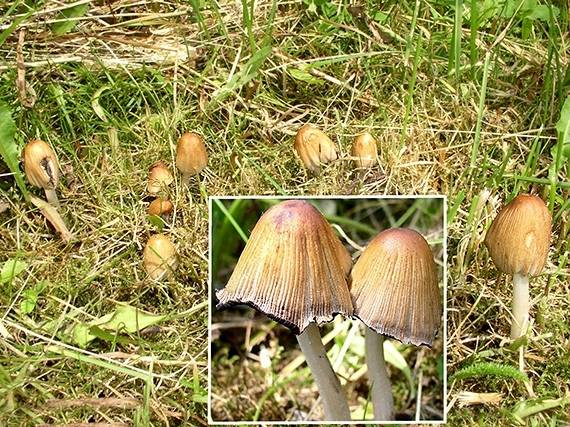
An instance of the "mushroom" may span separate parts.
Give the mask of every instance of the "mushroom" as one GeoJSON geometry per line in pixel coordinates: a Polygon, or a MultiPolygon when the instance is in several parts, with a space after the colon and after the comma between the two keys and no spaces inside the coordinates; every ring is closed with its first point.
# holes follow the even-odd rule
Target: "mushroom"
{"type": "Polygon", "coordinates": [[[390,381],[387,375],[382,347],[386,335],[405,343],[431,346],[439,328],[442,315],[442,307],[435,264],[432,252],[427,242],[418,232],[403,228],[392,228],[381,232],[369,243],[353,267],[351,274],[351,292],[354,308],[354,315],[366,325],[365,339],[366,357],[375,420],[384,421],[393,419],[394,413],[390,381]]]}
{"type": "Polygon", "coordinates": [[[378,153],[376,140],[368,133],[366,132],[359,135],[354,139],[351,152],[357,167],[360,168],[369,168],[374,166],[377,161],[378,153]]]}
{"type": "Polygon", "coordinates": [[[182,174],[183,175],[182,182],[183,184],[187,184],[191,176],[197,175],[207,166],[208,157],[206,147],[201,136],[195,133],[184,133],[178,140],[176,148],[176,165],[182,174]]]}
{"type": "Polygon", "coordinates": [[[301,159],[305,167],[315,174],[320,170],[321,165],[337,159],[337,153],[334,144],[331,140],[325,133],[309,124],[306,124],[299,129],[295,138],[294,147],[301,159]]]}
{"type": "Polygon", "coordinates": [[[172,272],[176,269],[178,262],[175,247],[168,237],[162,234],[157,234],[150,237],[143,251],[143,263],[145,270],[151,279],[158,280],[168,273],[172,272]]]}
{"type": "Polygon", "coordinates": [[[167,165],[162,161],[157,161],[150,167],[147,187],[147,191],[152,194],[157,194],[165,187],[169,186],[174,180],[174,178],[167,165]]]}
{"type": "Polygon", "coordinates": [[[59,178],[59,172],[56,155],[49,145],[44,141],[35,139],[29,142],[25,147],[23,151],[25,173],[29,182],[33,185],[44,189],[48,202],[55,207],[59,207],[59,203],[56,191],[59,178]]]}
{"type": "Polygon", "coordinates": [[[169,215],[173,210],[173,205],[168,199],[164,199],[160,197],[158,197],[149,204],[147,211],[148,215],[154,215],[158,216],[169,215]]]}
{"type": "Polygon", "coordinates": [[[347,279],[351,266],[351,257],[334,233],[331,227],[317,209],[307,202],[298,199],[279,203],[264,213],[255,226],[226,286],[217,292],[218,309],[240,304],[248,305],[287,327],[295,334],[322,397],[326,420],[350,421],[350,413],[345,395],[328,359],[322,342],[317,324],[331,321],[336,314],[353,315],[347,279]]]}
{"type": "Polygon", "coordinates": [[[551,229],[551,215],[543,200],[537,196],[521,194],[516,197],[502,209],[493,221],[485,237],[485,243],[492,259],[498,269],[507,274],[513,274],[513,301],[512,310],[513,320],[511,326],[511,339],[516,339],[526,334],[529,321],[529,275],[539,275],[545,266],[549,250],[551,229]]]}

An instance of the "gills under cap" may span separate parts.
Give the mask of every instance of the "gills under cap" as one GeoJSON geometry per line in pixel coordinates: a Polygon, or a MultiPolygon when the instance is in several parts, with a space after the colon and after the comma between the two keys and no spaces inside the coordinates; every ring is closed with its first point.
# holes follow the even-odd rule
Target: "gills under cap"
{"type": "Polygon", "coordinates": [[[347,280],[351,265],[351,257],[321,213],[308,202],[297,200],[281,202],[264,213],[255,226],[247,243],[225,288],[218,291],[216,295],[219,300],[218,309],[239,304],[246,304],[260,311],[299,334],[312,322],[320,323],[330,321],[336,313],[352,316],[352,305],[347,280]]]}
{"type": "Polygon", "coordinates": [[[354,266],[351,273],[352,283],[351,293],[356,317],[360,318],[367,326],[380,334],[387,335],[406,343],[432,345],[440,325],[442,313],[442,306],[438,284],[436,267],[430,247],[421,234],[410,229],[394,228],[381,232],[370,242],[354,266]]]}
{"type": "Polygon", "coordinates": [[[494,220],[485,237],[485,243],[496,266],[505,273],[510,274],[537,275],[542,271],[546,262],[550,245],[551,223],[551,216],[549,211],[542,199],[536,196],[523,194],[516,197],[501,210],[494,220]]]}

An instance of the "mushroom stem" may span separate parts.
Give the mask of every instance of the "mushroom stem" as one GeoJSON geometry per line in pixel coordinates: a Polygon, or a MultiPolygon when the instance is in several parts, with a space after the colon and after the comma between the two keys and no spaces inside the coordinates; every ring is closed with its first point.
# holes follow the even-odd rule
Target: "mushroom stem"
{"type": "Polygon", "coordinates": [[[365,345],[367,369],[369,381],[371,388],[371,400],[373,404],[374,418],[377,421],[388,421],[394,419],[394,413],[393,398],[391,388],[391,384],[387,374],[383,349],[384,335],[379,334],[370,328],[366,326],[365,341],[365,345]]]}
{"type": "Polygon", "coordinates": [[[513,304],[512,308],[513,320],[511,327],[511,339],[516,339],[526,334],[529,320],[529,283],[528,276],[516,273],[513,276],[513,304]]]}
{"type": "Polygon", "coordinates": [[[338,378],[333,370],[321,340],[319,329],[316,323],[312,322],[308,326],[297,338],[301,349],[314,378],[323,402],[325,417],[327,421],[347,421],[351,419],[350,412],[347,401],[338,378]]]}
{"type": "Polygon", "coordinates": [[[181,183],[183,185],[189,185],[191,176],[193,176],[190,174],[182,174],[181,183]]]}
{"type": "Polygon", "coordinates": [[[46,188],[45,191],[46,196],[47,200],[50,204],[56,208],[59,208],[60,206],[59,202],[55,189],[50,189],[46,188]]]}

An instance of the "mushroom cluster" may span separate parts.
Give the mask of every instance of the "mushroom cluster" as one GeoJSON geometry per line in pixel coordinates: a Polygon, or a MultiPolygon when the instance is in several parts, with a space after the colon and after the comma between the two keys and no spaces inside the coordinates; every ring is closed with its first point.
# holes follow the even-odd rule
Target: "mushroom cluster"
{"type": "MultiPolygon", "coordinates": [[[[314,174],[318,174],[322,166],[335,161],[338,157],[338,152],[336,146],[326,133],[309,124],[305,124],[297,132],[294,142],[294,148],[301,160],[305,168],[314,174]]],[[[351,149],[351,157],[356,167],[362,171],[372,168],[378,163],[378,153],[377,142],[371,134],[366,132],[356,136],[353,141],[351,149]]]]}
{"type": "MultiPolygon", "coordinates": [[[[155,281],[171,275],[178,265],[178,259],[175,246],[165,234],[155,234],[150,237],[143,251],[143,265],[149,277],[155,281]]],[[[176,144],[176,165],[182,176],[182,184],[188,184],[190,177],[197,175],[206,167],[208,158],[205,144],[201,136],[195,133],[183,133],[176,144]]],[[[150,167],[147,186],[147,192],[156,197],[148,206],[147,213],[152,216],[167,218],[174,211],[174,205],[167,197],[167,189],[174,181],[174,176],[165,162],[157,161],[150,167]]]]}
{"type": "Polygon", "coordinates": [[[226,286],[216,293],[218,310],[240,304],[248,305],[287,327],[295,334],[316,383],[323,402],[325,418],[330,421],[350,421],[351,417],[346,397],[327,357],[319,332],[318,325],[332,320],[337,314],[359,318],[366,326],[366,354],[375,420],[392,420],[394,416],[392,396],[383,357],[383,336],[389,336],[406,343],[431,346],[439,328],[442,314],[442,307],[435,263],[429,245],[419,233],[408,229],[389,229],[382,232],[372,240],[353,267],[351,257],[321,213],[307,201],[292,200],[279,203],[265,212],[256,224],[234,269],[226,286]]]}

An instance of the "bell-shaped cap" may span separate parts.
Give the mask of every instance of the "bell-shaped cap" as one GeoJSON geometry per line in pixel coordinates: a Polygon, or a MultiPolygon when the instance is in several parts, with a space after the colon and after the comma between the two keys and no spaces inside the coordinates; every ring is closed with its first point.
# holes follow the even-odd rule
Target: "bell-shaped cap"
{"type": "Polygon", "coordinates": [[[542,199],[536,196],[523,194],[516,197],[501,210],[494,220],[485,237],[485,242],[494,263],[502,272],[509,274],[536,275],[542,271],[546,262],[549,250],[551,230],[551,216],[549,211],[542,199]]]}
{"type": "Polygon", "coordinates": [[[148,180],[147,187],[147,191],[152,194],[157,194],[163,189],[171,184],[174,180],[174,178],[168,167],[165,163],[161,161],[157,161],[150,167],[148,180]]]}
{"type": "Polygon", "coordinates": [[[175,270],[178,264],[178,261],[175,247],[168,237],[162,234],[157,234],[150,237],[143,251],[143,263],[146,273],[153,279],[159,279],[175,270]]]}
{"type": "Polygon", "coordinates": [[[352,282],[351,293],[356,317],[360,318],[366,325],[378,333],[392,337],[405,343],[432,345],[440,325],[442,314],[442,305],[438,283],[436,267],[430,247],[421,234],[410,229],[400,228],[392,228],[379,233],[368,245],[354,266],[351,273],[352,282]]]}
{"type": "Polygon", "coordinates": [[[306,168],[315,173],[319,171],[321,165],[337,159],[337,153],[334,144],[326,134],[320,130],[308,124],[306,124],[299,129],[295,138],[294,147],[306,168]]]}
{"type": "Polygon", "coordinates": [[[195,133],[184,133],[178,140],[176,148],[176,165],[177,167],[183,175],[191,176],[199,174],[207,165],[208,157],[206,147],[201,136],[195,133]]]}
{"type": "Polygon", "coordinates": [[[31,140],[25,147],[23,151],[25,173],[28,180],[32,185],[45,189],[56,189],[59,178],[59,171],[56,157],[54,152],[48,144],[41,140],[31,140]]]}
{"type": "Polygon", "coordinates": [[[238,304],[247,304],[291,329],[295,334],[299,334],[312,322],[320,323],[332,320],[336,313],[352,316],[352,305],[347,280],[351,265],[351,257],[321,213],[309,203],[301,200],[293,200],[280,203],[264,213],[255,226],[247,243],[225,288],[217,292],[219,309],[238,304]]]}
{"type": "Polygon", "coordinates": [[[378,155],[377,144],[376,140],[368,133],[363,133],[356,137],[353,142],[351,153],[358,168],[368,168],[372,167],[376,164],[378,155]]]}

